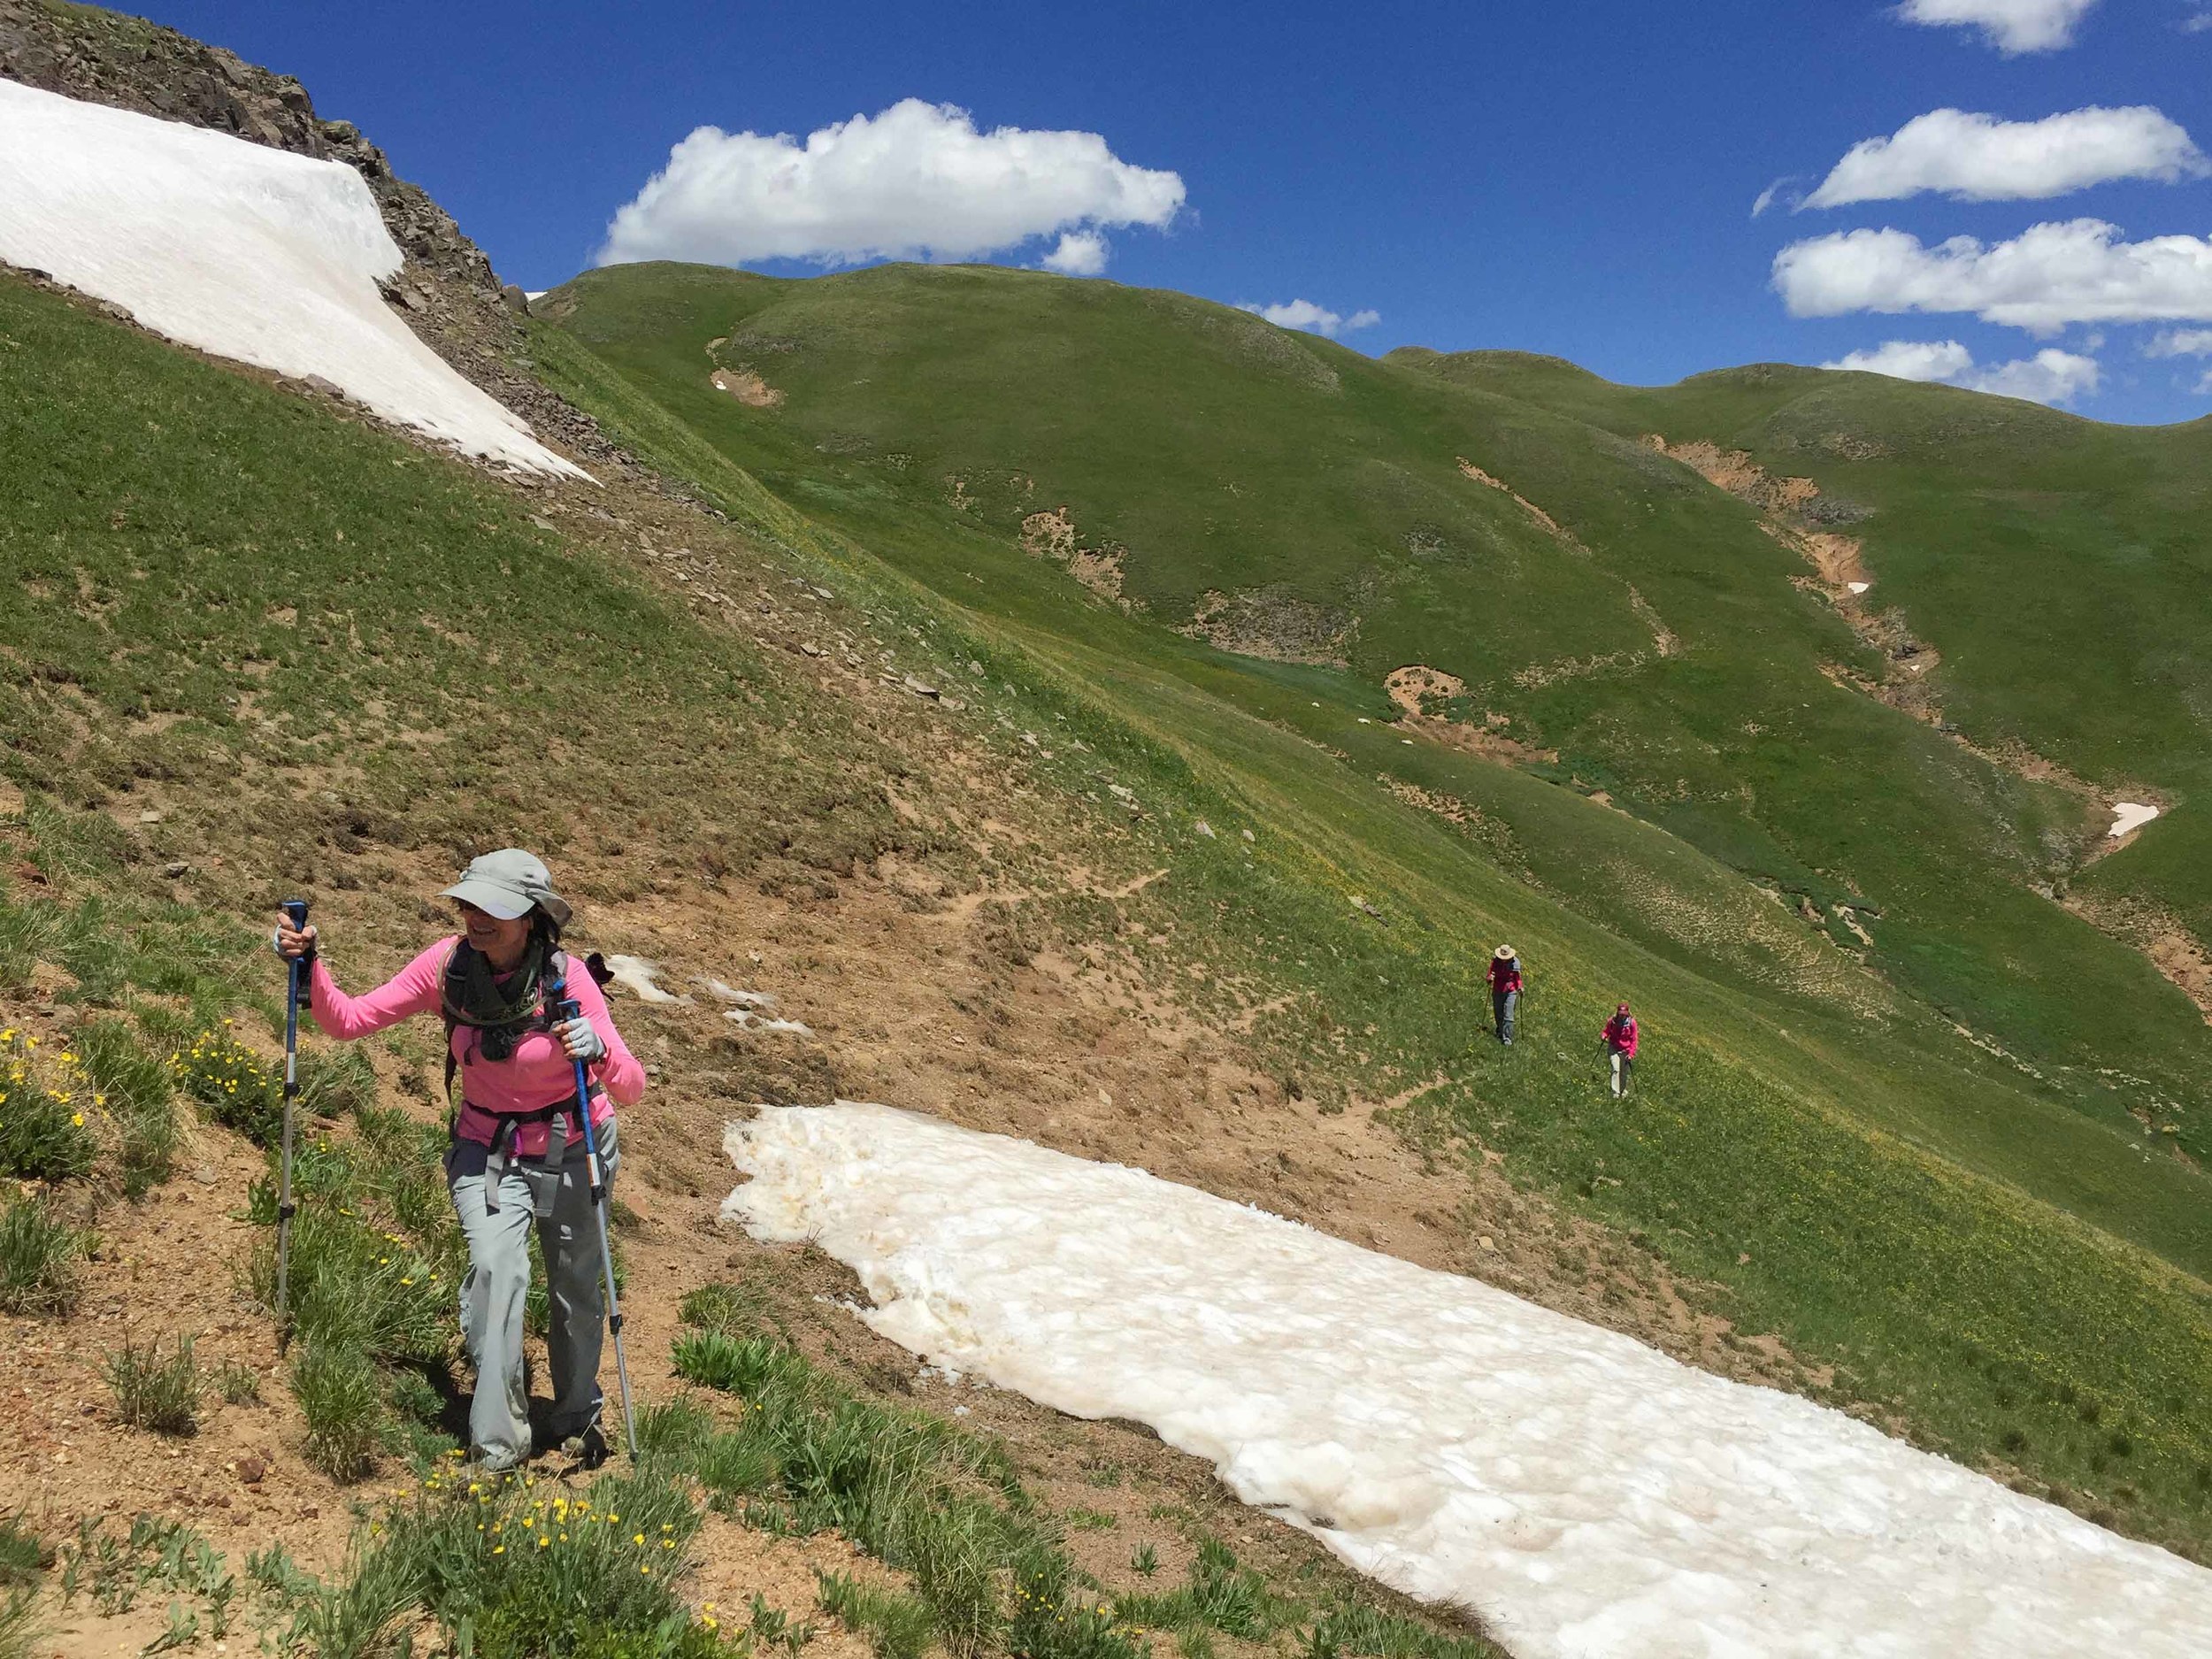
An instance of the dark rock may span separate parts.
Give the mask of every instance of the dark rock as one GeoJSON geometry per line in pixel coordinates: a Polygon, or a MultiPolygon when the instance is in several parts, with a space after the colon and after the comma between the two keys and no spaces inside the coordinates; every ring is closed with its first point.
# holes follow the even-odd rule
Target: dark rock
{"type": "Polygon", "coordinates": [[[508,310],[519,315],[528,315],[529,304],[526,296],[518,285],[507,284],[498,290],[500,299],[508,310]]]}

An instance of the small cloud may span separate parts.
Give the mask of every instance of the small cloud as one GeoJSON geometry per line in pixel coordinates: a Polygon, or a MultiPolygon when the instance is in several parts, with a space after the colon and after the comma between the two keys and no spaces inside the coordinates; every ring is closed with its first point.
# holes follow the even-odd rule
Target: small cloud
{"type": "Polygon", "coordinates": [[[2200,11],[2179,21],[2176,26],[2180,32],[2186,34],[2196,34],[2212,30],[2212,11],[2200,11]]]}
{"type": "Polygon", "coordinates": [[[2089,107],[2032,121],[2003,121],[1992,115],[1944,108],[1915,118],[1892,135],[1866,139],[1853,147],[1801,205],[1822,209],[1875,200],[1898,200],[1929,192],[1974,201],[2048,198],[2108,181],[2137,179],[2171,182],[2212,174],[2212,166],[2185,129],[2153,106],[2089,107]]]}
{"type": "Polygon", "coordinates": [[[1101,275],[1107,264],[1110,246],[1103,234],[1094,230],[1064,232],[1054,250],[1039,261],[1043,269],[1075,278],[1101,275]]]}
{"type": "Polygon", "coordinates": [[[1381,320],[1379,311],[1365,308],[1347,317],[1302,298],[1286,303],[1266,304],[1240,302],[1237,308],[1258,315],[1279,326],[1316,333],[1328,337],[1375,326],[1381,320]]]}
{"type": "Polygon", "coordinates": [[[2102,372],[2094,357],[2048,348],[2031,357],[1978,367],[1969,349],[1955,340],[1940,342],[1890,341],[1871,350],[1856,351],[1821,365],[1826,369],[1867,372],[1912,381],[1940,383],[2057,406],[2097,392],[2102,372]]]}
{"type": "Polygon", "coordinates": [[[2059,50],[2072,45],[2077,24],[2097,4],[2097,0],[1903,0],[1894,13],[1902,21],[1932,27],[1972,27],[1980,30],[1987,42],[2007,56],[2059,50]]]}
{"type": "Polygon", "coordinates": [[[1971,369],[1974,361],[1969,349],[1955,340],[1934,342],[1890,341],[1871,350],[1854,351],[1842,358],[1820,365],[1824,369],[1866,372],[1915,381],[1949,381],[1971,369]]]}
{"type": "Polygon", "coordinates": [[[980,129],[964,109],[909,98],[872,117],[858,115],[799,137],[698,127],[672,149],[666,165],[613,216],[598,264],[672,258],[733,265],[781,258],[842,265],[876,258],[974,258],[1042,237],[1062,238],[1055,255],[1078,259],[1105,257],[1101,228],[1126,226],[1167,227],[1184,209],[1185,185],[1177,173],[1139,167],[1117,157],[1101,134],[1072,130],[980,129]]]}
{"type": "Polygon", "coordinates": [[[1963,235],[1928,247],[1909,233],[1890,228],[1840,232],[1790,244],[1775,256],[1772,284],[1794,316],[1837,316],[1855,311],[1971,313],[1986,321],[2047,335],[2073,323],[2212,320],[2212,240],[2176,234],[2128,243],[2119,227],[2093,218],[2035,225],[2016,238],[1990,245],[1963,235]]]}
{"type": "Polygon", "coordinates": [[[1751,210],[1751,217],[1756,219],[1786,194],[1793,198],[1791,204],[1794,206],[1795,191],[1793,188],[1798,182],[1800,175],[1786,175],[1770,183],[1756,197],[1751,210]]]}
{"type": "Polygon", "coordinates": [[[2168,357],[2186,356],[2212,357],[2212,329],[2181,329],[2162,331],[2144,347],[2144,356],[2154,357],[2168,357]]]}

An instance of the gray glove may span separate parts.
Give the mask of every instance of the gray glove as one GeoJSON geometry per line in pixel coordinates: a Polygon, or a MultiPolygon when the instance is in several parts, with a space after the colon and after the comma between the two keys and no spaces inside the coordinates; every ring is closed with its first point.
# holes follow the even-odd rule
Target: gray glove
{"type": "Polygon", "coordinates": [[[588,1019],[580,1017],[555,1027],[571,1059],[588,1064],[604,1058],[608,1051],[603,1040],[588,1019]]]}

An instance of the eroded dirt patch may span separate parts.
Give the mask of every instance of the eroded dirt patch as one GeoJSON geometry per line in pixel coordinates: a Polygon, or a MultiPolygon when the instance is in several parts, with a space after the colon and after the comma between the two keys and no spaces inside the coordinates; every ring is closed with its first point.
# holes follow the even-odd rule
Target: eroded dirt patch
{"type": "Polygon", "coordinates": [[[1472,480],[1505,494],[1552,538],[1579,552],[1587,553],[1582,543],[1556,522],[1548,512],[1514,490],[1508,485],[1463,457],[1455,457],[1457,467],[1463,474],[1472,480]]]}
{"type": "Polygon", "coordinates": [[[1191,620],[1178,631],[1228,652],[1272,660],[1339,667],[1348,666],[1346,653],[1359,627],[1358,618],[1339,608],[1317,603],[1291,594],[1279,585],[1230,594],[1210,589],[1201,595],[1191,620]]]}
{"type": "Polygon", "coordinates": [[[2174,916],[2140,900],[2070,890],[2060,899],[2064,907],[2108,934],[2140,950],[2167,979],[2189,996],[2208,1022],[2212,1025],[2212,951],[2174,916]]]}
{"type": "Polygon", "coordinates": [[[717,368],[710,377],[711,384],[749,407],[766,409],[783,403],[785,393],[772,387],[757,373],[749,369],[717,368]]]}
{"type": "Polygon", "coordinates": [[[1467,687],[1461,678],[1421,664],[1394,669],[1385,680],[1386,691],[1402,712],[1394,727],[1488,760],[1513,765],[1557,761],[1557,751],[1523,743],[1508,734],[1508,716],[1486,711],[1479,723],[1453,718],[1442,710],[1451,703],[1466,695],[1467,687]]]}
{"type": "Polygon", "coordinates": [[[1108,543],[1087,548],[1081,545],[1069,507],[1063,505],[1050,511],[1030,513],[1021,522],[1021,544],[1025,552],[1033,557],[1050,559],[1064,565],[1071,578],[1100,597],[1126,611],[1136,607],[1124,595],[1124,568],[1127,549],[1121,543],[1108,543]]]}

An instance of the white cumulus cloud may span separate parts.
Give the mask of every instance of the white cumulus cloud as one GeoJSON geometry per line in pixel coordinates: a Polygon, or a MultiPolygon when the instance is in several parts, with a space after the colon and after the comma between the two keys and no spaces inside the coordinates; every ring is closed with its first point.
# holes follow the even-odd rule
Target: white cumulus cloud
{"type": "Polygon", "coordinates": [[[1167,226],[1185,204],[1185,185],[1175,172],[1141,168],[1118,158],[1097,134],[1002,127],[982,132],[965,110],[907,98],[872,118],[862,114],[797,138],[700,127],[672,148],[667,165],[613,216],[599,264],[677,258],[733,265],[780,257],[844,265],[878,257],[971,258],[1072,229],[1079,240],[1061,242],[1056,256],[1104,264],[1105,244],[1098,226],[1167,226]]]}
{"type": "Polygon", "coordinates": [[[1237,308],[1256,314],[1276,326],[1332,336],[1375,326],[1380,321],[1379,312],[1365,308],[1346,317],[1301,297],[1286,303],[1266,304],[1241,302],[1237,308]]]}
{"type": "Polygon", "coordinates": [[[2097,0],[1903,0],[1895,14],[1904,21],[1933,27],[1978,27],[1991,44],[2008,56],[2056,50],[2071,45],[2077,23],[2097,4],[2097,0]]]}
{"type": "Polygon", "coordinates": [[[1063,232],[1055,248],[1039,261],[1043,269],[1071,276],[1094,276],[1102,273],[1108,261],[1110,244],[1103,234],[1092,229],[1063,232]]]}
{"type": "Polygon", "coordinates": [[[2144,348],[2145,355],[2154,357],[2189,356],[2212,356],[2212,329],[2163,330],[2144,348]]]}
{"type": "Polygon", "coordinates": [[[1868,372],[1908,380],[1937,382],[2049,404],[2062,404],[2097,391],[2101,368],[2093,357],[2054,349],[2042,349],[2031,357],[1978,367],[1969,349],[1956,341],[1940,342],[1890,341],[1871,350],[1855,351],[1838,360],[1822,365],[1823,368],[1868,372]]]}
{"type": "Polygon", "coordinates": [[[1972,368],[1973,359],[1969,349],[1956,341],[1930,342],[1890,341],[1873,349],[1854,351],[1840,359],[1822,364],[1824,369],[1866,372],[1913,381],[1947,381],[1972,368]]]}
{"type": "Polygon", "coordinates": [[[1832,316],[1855,311],[1972,313],[1987,321],[2048,334],[2070,323],[2212,319],[2212,241],[2178,234],[2127,242],[2117,227],[2093,219],[2038,224],[2014,239],[1989,245],[1964,235],[1927,247],[1909,233],[1889,228],[1845,231],[1789,244],[1774,258],[1773,283],[1793,316],[1832,316]]]}
{"type": "Polygon", "coordinates": [[[1890,136],[1865,139],[1849,150],[1801,205],[1819,208],[1938,192],[1967,200],[2046,198],[2116,180],[2146,179],[2170,182],[2212,173],[2212,166],[2183,127],[2153,106],[2087,107],[2032,121],[2003,121],[1992,115],[1944,108],[1916,117],[1890,136]]]}

